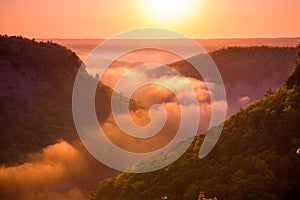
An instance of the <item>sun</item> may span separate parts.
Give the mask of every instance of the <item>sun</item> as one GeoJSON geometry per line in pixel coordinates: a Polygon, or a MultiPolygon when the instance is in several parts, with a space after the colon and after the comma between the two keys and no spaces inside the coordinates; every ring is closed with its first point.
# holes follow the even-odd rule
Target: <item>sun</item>
{"type": "Polygon", "coordinates": [[[192,9],[193,9],[195,0],[143,0],[143,5],[146,11],[146,13],[147,17],[159,22],[167,22],[179,20],[184,20],[189,14],[192,9]]]}

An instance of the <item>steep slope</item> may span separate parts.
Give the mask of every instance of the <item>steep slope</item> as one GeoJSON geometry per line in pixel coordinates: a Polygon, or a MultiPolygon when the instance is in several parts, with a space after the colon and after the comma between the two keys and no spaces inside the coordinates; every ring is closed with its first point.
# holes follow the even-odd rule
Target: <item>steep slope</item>
{"type": "MultiPolygon", "coordinates": [[[[57,44],[50,42],[37,42],[20,37],[16,37],[0,36],[0,108],[0,164],[11,165],[24,162],[26,153],[36,152],[49,145],[56,143],[59,138],[68,141],[78,140],[73,121],[72,112],[72,94],[74,81],[78,70],[82,63],[75,53],[57,44]]],[[[110,98],[112,89],[99,82],[96,94],[96,108],[98,117],[100,122],[104,122],[109,115],[110,111],[110,98]]],[[[130,106],[135,107],[134,102],[130,106]]],[[[94,77],[86,76],[92,79],[94,77]]]]}
{"type": "Polygon", "coordinates": [[[296,152],[300,145],[300,128],[299,124],[300,114],[300,89],[299,85],[300,55],[300,45],[299,47],[298,60],[285,85],[274,92],[269,92],[260,100],[252,104],[226,121],[221,137],[212,152],[203,159],[198,159],[198,151],[203,137],[197,138],[184,156],[168,167],[155,172],[139,174],[120,173],[116,178],[110,178],[100,182],[100,186],[89,195],[88,199],[100,199],[130,200],[141,199],[150,200],[155,199],[159,200],[161,196],[166,196],[170,199],[182,199],[191,200],[196,199],[200,191],[204,191],[206,196],[215,197],[219,199],[287,199],[297,199],[300,195],[299,191],[300,181],[300,157],[296,152]]]}

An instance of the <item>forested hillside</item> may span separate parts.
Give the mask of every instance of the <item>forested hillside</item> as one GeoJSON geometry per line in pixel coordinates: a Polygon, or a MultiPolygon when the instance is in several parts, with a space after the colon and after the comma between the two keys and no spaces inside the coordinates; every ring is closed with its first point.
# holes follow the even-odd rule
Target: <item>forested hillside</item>
{"type": "MultiPolygon", "coordinates": [[[[73,121],[72,110],[72,94],[74,81],[78,70],[82,63],[76,54],[62,46],[51,42],[37,42],[20,37],[16,37],[0,36],[0,108],[0,164],[11,165],[24,162],[26,153],[36,152],[47,146],[55,143],[60,139],[71,141],[78,139],[73,121]]],[[[100,122],[103,122],[108,116],[110,112],[110,98],[112,89],[99,82],[96,94],[96,102],[97,114],[100,122]]],[[[135,107],[133,102],[130,107],[135,107]]],[[[86,74],[90,79],[94,78],[86,74]]]]}
{"type": "Polygon", "coordinates": [[[300,116],[300,78],[299,74],[300,68],[300,45],[299,47],[298,59],[284,86],[274,92],[270,91],[260,100],[252,104],[226,120],[221,137],[212,152],[205,158],[199,160],[198,153],[203,137],[196,138],[193,144],[185,154],[179,160],[167,167],[155,172],[140,174],[121,173],[116,177],[101,181],[99,187],[90,194],[88,199],[106,200],[110,199],[119,200],[134,200],[138,199],[151,200],[158,200],[165,196],[172,200],[196,200],[200,192],[205,192],[206,196],[221,199],[239,200],[244,199],[268,199],[272,200],[285,199],[298,199],[300,195],[299,189],[300,185],[300,155],[296,153],[300,145],[300,128],[299,124],[300,116]]]}

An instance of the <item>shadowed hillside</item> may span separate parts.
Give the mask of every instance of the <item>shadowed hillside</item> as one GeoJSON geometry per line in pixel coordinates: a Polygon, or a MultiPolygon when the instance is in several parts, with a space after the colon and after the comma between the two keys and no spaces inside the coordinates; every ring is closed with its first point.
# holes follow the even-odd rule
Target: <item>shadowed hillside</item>
{"type": "MultiPolygon", "coordinates": [[[[0,36],[0,66],[1,70],[0,79],[0,129],[1,135],[0,144],[1,148],[0,157],[0,164],[9,165],[25,161],[24,155],[27,153],[36,152],[49,145],[56,143],[58,139],[63,139],[67,141],[77,140],[78,138],[73,122],[72,109],[72,94],[74,81],[78,70],[82,63],[75,53],[57,44],[50,42],[37,42],[20,37],[16,37],[0,36]]],[[[110,110],[110,97],[113,90],[99,82],[96,94],[96,102],[97,114],[100,122],[103,122],[109,116],[110,110]]],[[[135,107],[134,102],[131,102],[131,108],[135,107]]],[[[93,80],[93,78],[87,74],[87,78],[93,80]]]]}

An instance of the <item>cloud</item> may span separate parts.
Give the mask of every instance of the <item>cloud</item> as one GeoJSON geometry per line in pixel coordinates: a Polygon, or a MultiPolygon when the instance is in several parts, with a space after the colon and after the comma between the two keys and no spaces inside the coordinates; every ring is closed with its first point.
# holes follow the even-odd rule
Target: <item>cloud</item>
{"type": "Polygon", "coordinates": [[[40,153],[29,155],[28,161],[20,165],[6,167],[2,166],[0,169],[0,199],[20,199],[24,200],[39,199],[52,199],[59,200],[76,199],[74,200],[84,199],[84,195],[78,186],[76,185],[80,179],[85,179],[88,175],[88,168],[87,161],[82,153],[77,150],[70,144],[64,141],[61,141],[56,144],[48,146],[40,153]]]}
{"type": "MultiPolygon", "coordinates": [[[[153,65],[149,65],[134,71],[130,71],[134,66],[126,65],[115,65],[107,69],[101,80],[113,88],[124,94],[132,88],[136,88],[131,97],[132,98],[141,102],[146,106],[150,107],[154,104],[160,104],[171,114],[167,115],[173,119],[168,120],[170,125],[172,121],[175,123],[181,122],[174,118],[180,119],[180,112],[178,113],[179,108],[190,109],[190,113],[194,113],[191,108],[200,109],[200,127],[198,133],[204,133],[209,126],[211,115],[211,93],[208,89],[205,82],[194,78],[180,76],[168,68],[164,68],[159,65],[157,66],[153,65]],[[118,85],[118,88],[115,87],[120,78],[124,78],[125,73],[128,73],[124,82],[118,85]],[[195,104],[195,97],[196,97],[200,106],[197,108],[190,105],[195,104]],[[189,92],[187,89],[187,84],[191,87],[194,93],[189,92]],[[171,87],[177,94],[173,93],[167,86],[171,87]],[[144,83],[147,82],[148,84],[140,86],[138,83],[144,83]],[[179,100],[184,104],[179,106],[179,100]],[[163,73],[166,69],[168,73],[163,73]],[[157,74],[154,77],[153,74],[157,74]],[[162,84],[155,84],[160,83],[162,84]]],[[[138,124],[143,124],[141,117],[133,117],[132,115],[138,115],[138,113],[131,113],[131,118],[137,119],[138,124]]],[[[144,115],[148,115],[148,111],[144,112],[140,111],[139,116],[143,113],[147,113],[144,115]]],[[[211,87],[215,87],[213,83],[209,83],[211,87]]],[[[189,117],[193,120],[193,115],[189,117]]],[[[217,101],[214,105],[218,105],[217,101]]]]}
{"type": "MultiPolygon", "coordinates": [[[[101,126],[104,132],[109,139],[116,145],[123,149],[131,152],[142,153],[150,152],[159,149],[164,146],[171,141],[175,134],[178,128],[178,124],[179,120],[177,115],[173,115],[169,111],[166,121],[164,126],[159,126],[154,121],[153,126],[148,129],[148,131],[144,131],[138,132],[138,136],[136,137],[127,134],[127,132],[122,131],[118,125],[115,122],[116,119],[120,120],[131,119],[139,125],[145,126],[149,124],[149,117],[148,110],[138,110],[134,112],[130,112],[130,114],[121,114],[114,119],[111,115],[105,123],[101,126]],[[159,130],[153,137],[140,138],[148,133],[153,133],[153,130],[159,130]]],[[[152,117],[158,116],[160,114],[153,112],[155,113],[151,113],[152,117]]],[[[122,127],[130,130],[130,127],[122,127]]],[[[129,126],[125,122],[125,126],[129,126]]]]}
{"type": "Polygon", "coordinates": [[[244,105],[249,103],[250,102],[250,98],[247,96],[242,96],[244,97],[240,97],[238,100],[238,102],[244,105]]]}

